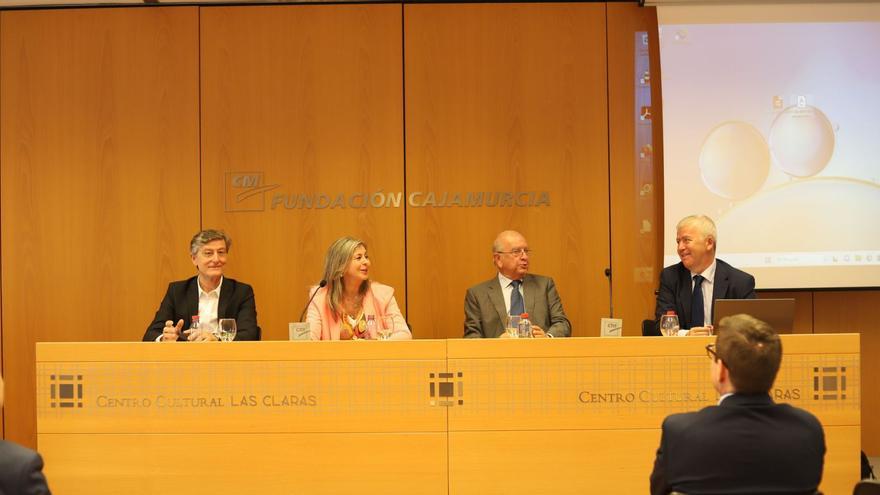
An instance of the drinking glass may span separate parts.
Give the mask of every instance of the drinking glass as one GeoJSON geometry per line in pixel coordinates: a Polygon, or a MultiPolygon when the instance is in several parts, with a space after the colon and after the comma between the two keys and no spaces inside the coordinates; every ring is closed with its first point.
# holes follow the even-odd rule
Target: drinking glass
{"type": "Polygon", "coordinates": [[[521,317],[520,315],[508,315],[507,322],[505,329],[506,333],[508,333],[511,338],[518,338],[518,328],[521,317]]]}
{"type": "Polygon", "coordinates": [[[237,332],[237,328],[235,319],[230,319],[226,318],[224,319],[220,319],[218,323],[220,341],[227,342],[232,342],[234,339],[237,332]]]}
{"type": "Polygon", "coordinates": [[[395,330],[395,322],[396,318],[392,315],[385,315],[380,318],[379,325],[377,329],[377,334],[380,340],[389,340],[391,336],[395,330]]]}
{"type": "Polygon", "coordinates": [[[660,331],[663,336],[677,336],[680,328],[679,321],[677,315],[662,315],[660,321],[660,331]]]}

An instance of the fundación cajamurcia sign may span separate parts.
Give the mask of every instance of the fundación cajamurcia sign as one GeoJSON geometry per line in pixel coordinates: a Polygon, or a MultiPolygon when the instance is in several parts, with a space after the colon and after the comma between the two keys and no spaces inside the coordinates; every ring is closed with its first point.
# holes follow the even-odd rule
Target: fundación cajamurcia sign
{"type": "Polygon", "coordinates": [[[227,172],[224,181],[224,211],[229,212],[251,212],[296,210],[353,209],[376,208],[399,208],[404,205],[415,208],[443,208],[518,207],[522,208],[551,206],[550,191],[411,191],[405,192],[380,190],[356,192],[322,191],[291,191],[277,183],[267,184],[263,172],[227,172]]]}

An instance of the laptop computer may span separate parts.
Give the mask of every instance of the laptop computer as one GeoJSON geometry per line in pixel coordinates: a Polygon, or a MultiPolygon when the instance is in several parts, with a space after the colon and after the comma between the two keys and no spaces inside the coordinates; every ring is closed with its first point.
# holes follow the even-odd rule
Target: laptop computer
{"type": "Polygon", "coordinates": [[[715,301],[713,312],[713,323],[716,327],[723,317],[739,314],[747,314],[767,323],[779,334],[785,334],[792,333],[794,320],[795,302],[794,298],[780,298],[776,299],[719,299],[715,301]]]}

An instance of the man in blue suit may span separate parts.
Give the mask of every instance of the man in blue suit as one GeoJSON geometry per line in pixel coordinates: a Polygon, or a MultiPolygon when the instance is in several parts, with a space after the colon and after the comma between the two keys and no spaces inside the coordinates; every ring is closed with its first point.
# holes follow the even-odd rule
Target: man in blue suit
{"type": "Polygon", "coordinates": [[[661,440],[650,479],[652,495],[661,495],[676,491],[691,494],[709,493],[814,494],[821,480],[825,450],[824,433],[821,424],[811,413],[787,404],[775,404],[769,394],[781,362],[782,352],[781,339],[769,325],[750,316],[742,314],[723,318],[718,326],[716,343],[707,345],[706,349],[711,361],[711,380],[720,397],[718,405],[707,407],[697,412],[670,415],[663,422],[661,440]]]}
{"type": "MultiPolygon", "coordinates": [[[[51,495],[45,476],[42,472],[43,460],[37,452],[8,441],[0,440],[0,494],[51,495]]],[[[4,394],[3,395],[4,383],[0,375],[0,407],[2,407],[4,394]]]]}
{"type": "Polygon", "coordinates": [[[713,307],[716,299],[752,299],[756,297],[754,277],[716,258],[717,231],[714,222],[706,215],[691,215],[678,222],[676,235],[677,251],[681,261],[674,265],[664,268],[660,277],[660,286],[656,300],[654,335],[660,335],[659,326],[660,317],[672,309],[678,317],[681,329],[697,329],[705,331],[704,327],[711,324],[713,307]]]}

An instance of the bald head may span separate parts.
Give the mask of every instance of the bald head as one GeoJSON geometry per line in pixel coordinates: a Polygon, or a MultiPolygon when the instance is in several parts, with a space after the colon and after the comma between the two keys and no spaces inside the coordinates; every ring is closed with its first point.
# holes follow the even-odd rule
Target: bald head
{"type": "Polygon", "coordinates": [[[502,275],[513,280],[520,280],[528,272],[529,266],[529,249],[528,244],[524,236],[518,232],[511,230],[500,232],[493,243],[493,257],[496,268],[502,275]]]}
{"type": "Polygon", "coordinates": [[[519,232],[511,230],[500,232],[493,243],[493,252],[497,253],[498,252],[509,250],[509,245],[512,244],[521,243],[525,244],[526,242],[525,238],[519,232]]]}

